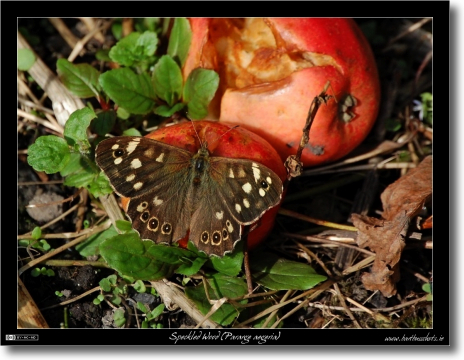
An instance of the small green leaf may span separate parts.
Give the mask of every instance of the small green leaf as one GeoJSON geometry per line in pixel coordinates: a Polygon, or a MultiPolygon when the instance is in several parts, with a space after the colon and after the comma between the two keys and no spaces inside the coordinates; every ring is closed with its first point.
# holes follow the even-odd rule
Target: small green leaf
{"type": "Polygon", "coordinates": [[[96,133],[101,136],[104,136],[112,130],[115,124],[116,120],[116,111],[112,110],[101,111],[97,113],[97,118],[92,121],[91,126],[92,131],[96,133]]]}
{"type": "Polygon", "coordinates": [[[147,313],[149,312],[149,308],[148,310],[147,307],[142,303],[138,301],[137,304],[137,308],[141,311],[146,314],[147,313]]]}
{"type": "Polygon", "coordinates": [[[150,78],[147,73],[136,74],[131,70],[127,68],[121,68],[108,71],[100,75],[99,81],[106,94],[117,104],[123,107],[128,111],[134,114],[146,114],[150,112],[155,104],[154,100],[155,96],[152,84],[150,78]]]}
{"type": "Polygon", "coordinates": [[[50,249],[51,247],[46,240],[43,239],[39,241],[40,244],[42,249],[45,251],[51,250],[50,249]]]}
{"type": "Polygon", "coordinates": [[[115,224],[117,228],[118,229],[124,232],[128,232],[128,231],[132,230],[132,225],[130,221],[124,220],[117,220],[115,224]]]}
{"type": "Polygon", "coordinates": [[[68,120],[65,125],[64,132],[64,137],[70,146],[78,147],[79,151],[83,152],[87,152],[89,150],[90,146],[87,135],[87,129],[89,126],[92,119],[96,118],[96,113],[91,109],[85,106],[85,108],[74,111],[70,116],[68,120]]]}
{"type": "Polygon", "coordinates": [[[140,293],[144,293],[146,290],[145,284],[141,280],[137,280],[134,284],[133,286],[136,291],[140,293]]]}
{"type": "Polygon", "coordinates": [[[110,302],[114,304],[115,305],[120,305],[122,301],[121,297],[119,296],[113,296],[110,300],[110,302]]]}
{"type": "Polygon", "coordinates": [[[88,188],[90,192],[94,197],[98,197],[112,193],[113,191],[107,177],[106,176],[103,172],[100,172],[96,178],[90,184],[88,188]]]}
{"type": "Polygon", "coordinates": [[[185,84],[183,94],[183,102],[187,103],[188,115],[191,119],[202,119],[208,114],[208,106],[215,94],[219,84],[219,76],[215,71],[201,68],[197,68],[190,73],[185,84]]]}
{"type": "Polygon", "coordinates": [[[98,254],[99,250],[98,248],[101,243],[107,239],[115,236],[118,234],[113,225],[106,230],[99,233],[93,235],[83,242],[76,245],[75,247],[81,256],[86,257],[98,254]]]}
{"type": "Polygon", "coordinates": [[[140,130],[139,132],[138,130],[134,128],[130,128],[123,131],[123,133],[124,136],[141,136],[140,130]]]}
{"type": "Polygon", "coordinates": [[[52,135],[38,137],[36,142],[29,147],[28,152],[28,162],[36,171],[44,171],[48,174],[56,173],[62,170],[70,159],[70,153],[68,145],[64,139],[53,135],[52,135]]]}
{"type": "Polygon", "coordinates": [[[116,285],[117,283],[117,276],[115,275],[109,275],[107,278],[109,282],[113,285],[116,285]]]}
{"type": "Polygon", "coordinates": [[[236,246],[232,253],[226,255],[221,258],[217,257],[211,257],[210,260],[213,268],[219,272],[229,276],[237,276],[240,272],[242,267],[244,254],[243,253],[243,241],[240,241],[236,246]]]}
{"type": "MultiPolygon", "coordinates": [[[[217,273],[206,277],[207,282],[206,283],[210,300],[218,300],[224,297],[229,299],[239,297],[245,295],[247,292],[247,286],[244,280],[234,277],[230,277],[217,273]]],[[[212,306],[209,302],[204,289],[204,285],[202,284],[195,287],[186,287],[185,290],[186,295],[194,302],[202,313],[206,315],[208,313],[212,306]]],[[[228,303],[224,303],[211,317],[212,320],[224,326],[228,325],[239,315],[239,311],[235,307],[228,303]]],[[[247,300],[243,300],[239,303],[245,304],[247,300]]]]}
{"type": "Polygon", "coordinates": [[[42,233],[41,228],[36,226],[33,230],[31,236],[34,239],[39,240],[42,235],[42,233]]]}
{"type": "Polygon", "coordinates": [[[123,107],[119,106],[116,112],[117,112],[117,117],[123,120],[125,120],[129,119],[130,115],[130,112],[129,112],[125,109],[123,107]]]}
{"type": "Polygon", "coordinates": [[[40,269],[36,268],[35,268],[31,270],[31,275],[34,277],[38,277],[41,273],[40,269]]]}
{"type": "Polygon", "coordinates": [[[171,276],[176,266],[159,260],[152,255],[149,250],[154,243],[147,241],[141,241],[137,234],[131,233],[127,233],[108,239],[100,245],[100,253],[109,266],[123,274],[129,275],[141,280],[157,280],[171,276]]]}
{"type": "MultiPolygon", "coordinates": [[[[70,153],[70,159],[64,168],[60,172],[61,175],[66,178],[64,182],[65,186],[83,187],[93,183],[96,177],[99,173],[99,171],[95,164],[89,160],[90,159],[84,156],[79,153],[70,153]]],[[[92,185],[96,187],[96,184],[92,185]]]]}
{"type": "Polygon", "coordinates": [[[95,56],[97,60],[107,62],[111,62],[111,58],[109,56],[109,49],[100,49],[96,51],[95,56]]]}
{"type": "Polygon", "coordinates": [[[185,18],[176,18],[174,21],[173,27],[171,31],[167,52],[172,58],[176,60],[178,64],[182,67],[184,66],[188,53],[190,46],[192,35],[192,33],[189,21],[185,18]]]}
{"type": "Polygon", "coordinates": [[[176,271],[176,273],[181,274],[186,276],[190,276],[196,274],[208,259],[199,257],[198,257],[193,260],[193,262],[189,259],[186,260],[186,263],[182,264],[176,271]]]}
{"type": "Polygon", "coordinates": [[[152,320],[150,319],[155,319],[163,313],[164,309],[164,304],[160,304],[154,309],[150,312],[150,317],[147,316],[147,319],[152,320]]]}
{"type": "Polygon", "coordinates": [[[36,58],[32,50],[24,48],[17,50],[17,60],[18,58],[17,66],[18,70],[23,71],[28,71],[36,61],[36,58]]]}
{"type": "Polygon", "coordinates": [[[99,283],[99,284],[103,291],[108,292],[112,291],[111,290],[111,285],[110,281],[106,278],[103,278],[99,283]]]}
{"type": "Polygon", "coordinates": [[[181,70],[176,62],[168,55],[163,55],[154,67],[153,78],[154,90],[156,95],[163,100],[165,100],[171,108],[176,102],[178,102],[182,93],[183,79],[181,70]]]}
{"type": "Polygon", "coordinates": [[[314,269],[309,265],[281,258],[271,253],[267,253],[259,255],[259,258],[254,258],[250,260],[252,275],[256,282],[272,290],[307,290],[326,280],[327,277],[316,273],[314,269]]]}
{"type": "Polygon", "coordinates": [[[98,82],[99,74],[98,70],[86,63],[76,65],[63,58],[62,58],[57,61],[57,71],[60,78],[64,85],[74,94],[79,97],[83,98],[98,97],[101,88],[98,82]]]}
{"type": "Polygon", "coordinates": [[[53,276],[55,276],[55,272],[51,269],[47,269],[45,274],[50,277],[53,276]]]}
{"type": "Polygon", "coordinates": [[[100,299],[98,300],[103,301],[105,297],[103,294],[99,294],[97,297],[97,299],[100,299]]]}
{"type": "Polygon", "coordinates": [[[149,327],[149,323],[148,320],[144,320],[141,324],[141,328],[143,329],[147,329],[149,327]]]}
{"type": "Polygon", "coordinates": [[[93,301],[93,304],[96,305],[100,305],[101,302],[102,301],[97,298],[96,297],[93,301]]]}
{"type": "Polygon", "coordinates": [[[166,105],[161,105],[155,108],[154,111],[155,114],[165,117],[169,117],[173,115],[174,113],[178,112],[184,108],[186,104],[181,103],[177,103],[172,107],[170,107],[166,105]]]}
{"type": "Polygon", "coordinates": [[[114,61],[125,66],[142,66],[144,69],[149,63],[154,61],[154,54],[157,48],[158,40],[156,33],[149,31],[145,31],[142,35],[138,32],[133,32],[119,41],[116,45],[112,47],[109,53],[109,57],[114,61]]]}
{"type": "Polygon", "coordinates": [[[125,315],[124,311],[120,309],[116,309],[113,316],[114,323],[117,327],[121,327],[124,326],[125,322],[126,322],[125,315]]]}

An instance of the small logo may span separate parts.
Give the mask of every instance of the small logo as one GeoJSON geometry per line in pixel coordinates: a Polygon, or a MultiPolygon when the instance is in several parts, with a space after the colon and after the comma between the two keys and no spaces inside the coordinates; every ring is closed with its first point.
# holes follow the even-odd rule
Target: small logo
{"type": "Polygon", "coordinates": [[[9,341],[38,341],[39,339],[39,335],[37,334],[17,334],[15,335],[11,334],[7,334],[6,336],[6,340],[9,341]]]}

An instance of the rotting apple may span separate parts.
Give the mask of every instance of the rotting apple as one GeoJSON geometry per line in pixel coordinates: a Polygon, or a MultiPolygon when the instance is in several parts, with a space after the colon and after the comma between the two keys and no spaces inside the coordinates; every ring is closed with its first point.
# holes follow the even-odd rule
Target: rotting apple
{"type": "Polygon", "coordinates": [[[376,64],[369,45],[361,31],[352,19],[326,18],[271,18],[221,19],[192,18],[190,22],[193,34],[192,41],[183,72],[185,79],[193,69],[199,67],[213,69],[220,74],[220,85],[215,97],[210,105],[208,118],[241,125],[266,139],[279,153],[283,160],[296,152],[311,102],[330,80],[330,87],[327,93],[335,96],[337,103],[333,100],[320,107],[311,129],[309,142],[303,152],[302,159],[304,166],[312,166],[333,161],[345,156],[362,142],[374,124],[379,109],[380,88],[376,64]]]}
{"type": "MultiPolygon", "coordinates": [[[[279,155],[273,147],[265,140],[252,132],[240,127],[235,128],[231,130],[233,126],[228,124],[209,121],[197,121],[195,122],[186,122],[158,129],[146,135],[146,137],[185,149],[193,153],[197,152],[201,145],[200,142],[207,142],[210,155],[227,158],[237,158],[251,160],[266,166],[272,170],[280,177],[282,181],[285,181],[287,173],[279,155]]],[[[248,236],[248,248],[252,249],[258,245],[268,234],[272,228],[279,206],[277,206],[267,211],[257,222],[257,227],[252,224],[250,228],[255,228],[248,236]]],[[[188,236],[179,241],[179,245],[185,248],[188,241],[188,236]]],[[[122,205],[126,212],[129,198],[122,198],[122,205]]]]}

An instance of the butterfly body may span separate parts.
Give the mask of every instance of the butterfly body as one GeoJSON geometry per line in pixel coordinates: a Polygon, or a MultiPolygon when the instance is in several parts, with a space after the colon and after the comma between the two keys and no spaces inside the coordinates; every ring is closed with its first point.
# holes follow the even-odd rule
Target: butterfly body
{"type": "Polygon", "coordinates": [[[121,136],[103,140],[96,149],[96,162],[107,176],[116,193],[130,199],[127,208],[127,214],[132,222],[132,226],[144,240],[151,240],[157,243],[173,244],[183,238],[189,233],[189,239],[202,251],[209,255],[221,256],[232,251],[242,232],[241,226],[255,223],[267,210],[279,204],[282,194],[282,181],[273,171],[261,164],[248,160],[210,156],[206,141],[195,154],[183,149],[144,137],[121,136]]]}

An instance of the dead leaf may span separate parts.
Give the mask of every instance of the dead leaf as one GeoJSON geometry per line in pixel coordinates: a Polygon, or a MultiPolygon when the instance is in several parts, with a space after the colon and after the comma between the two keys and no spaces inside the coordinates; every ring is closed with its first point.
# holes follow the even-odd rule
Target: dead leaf
{"type": "Polygon", "coordinates": [[[418,214],[426,202],[430,201],[432,194],[432,156],[427,156],[419,166],[387,187],[385,191],[381,194],[381,198],[384,210],[382,219],[374,218],[357,214],[352,214],[353,225],[358,229],[357,245],[363,248],[367,247],[377,254],[370,273],[363,273],[362,280],[367,290],[380,290],[384,296],[389,297],[396,294],[396,282],[400,280],[399,261],[405,245],[405,240],[411,219],[418,214]]]}

